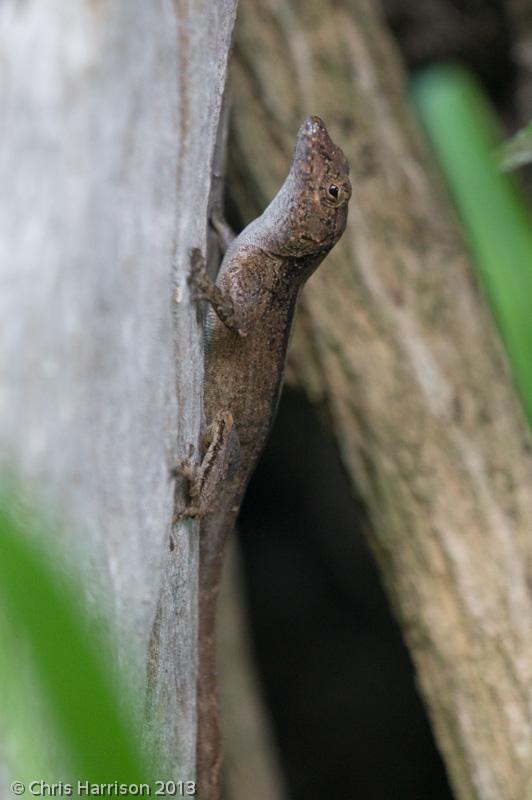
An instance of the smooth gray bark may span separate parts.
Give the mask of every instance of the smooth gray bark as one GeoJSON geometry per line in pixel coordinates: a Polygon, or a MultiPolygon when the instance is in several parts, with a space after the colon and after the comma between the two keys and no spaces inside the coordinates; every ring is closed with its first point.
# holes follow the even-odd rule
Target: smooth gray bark
{"type": "Polygon", "coordinates": [[[5,0],[0,5],[0,103],[2,110],[0,147],[0,458],[21,480],[31,499],[61,522],[63,543],[79,563],[88,600],[111,614],[118,660],[132,678],[139,722],[148,700],[148,735],[168,765],[168,777],[190,780],[194,773],[195,718],[197,532],[195,523],[173,529],[174,485],[168,472],[188,443],[197,440],[201,408],[201,349],[195,308],[189,305],[186,278],[190,246],[204,247],[211,175],[236,0],[201,1],[85,0],[5,0]]]}

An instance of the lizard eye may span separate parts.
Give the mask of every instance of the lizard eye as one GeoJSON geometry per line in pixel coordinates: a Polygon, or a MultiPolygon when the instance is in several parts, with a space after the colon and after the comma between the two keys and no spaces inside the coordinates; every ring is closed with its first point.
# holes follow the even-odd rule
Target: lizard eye
{"type": "Polygon", "coordinates": [[[341,205],[345,202],[345,192],[342,186],[336,183],[325,184],[322,190],[322,197],[325,203],[330,206],[337,207],[341,205]]]}

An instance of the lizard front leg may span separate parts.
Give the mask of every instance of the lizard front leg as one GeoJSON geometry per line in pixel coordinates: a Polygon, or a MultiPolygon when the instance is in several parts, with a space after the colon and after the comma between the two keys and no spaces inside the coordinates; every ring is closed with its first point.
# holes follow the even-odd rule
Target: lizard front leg
{"type": "Polygon", "coordinates": [[[227,328],[241,336],[246,336],[248,331],[241,312],[229,293],[215,284],[207,273],[205,260],[198,248],[193,248],[191,252],[191,266],[189,278],[189,284],[193,291],[194,300],[207,300],[212,306],[217,315],[227,328]]]}
{"type": "Polygon", "coordinates": [[[210,223],[216,234],[219,246],[223,256],[225,253],[236,237],[236,235],[226,220],[221,207],[217,205],[213,210],[210,217],[210,223]]]}

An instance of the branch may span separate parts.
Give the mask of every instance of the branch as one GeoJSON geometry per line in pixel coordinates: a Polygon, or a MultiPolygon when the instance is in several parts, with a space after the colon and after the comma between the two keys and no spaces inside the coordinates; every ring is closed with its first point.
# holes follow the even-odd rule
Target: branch
{"type": "Polygon", "coordinates": [[[308,286],[292,353],[292,372],[328,410],[354,490],[366,504],[370,527],[370,541],[417,668],[421,687],[457,797],[496,800],[520,799],[532,759],[532,645],[530,571],[532,560],[532,453],[529,433],[510,379],[498,337],[474,277],[452,211],[409,112],[401,66],[386,31],[369,0],[269,3],[266,11],[259,0],[242,0],[235,55],[233,145],[230,158],[233,194],[246,217],[252,217],[276,190],[286,167],[287,144],[300,119],[309,113],[321,114],[351,161],[353,190],[348,228],[340,245],[308,286]]]}

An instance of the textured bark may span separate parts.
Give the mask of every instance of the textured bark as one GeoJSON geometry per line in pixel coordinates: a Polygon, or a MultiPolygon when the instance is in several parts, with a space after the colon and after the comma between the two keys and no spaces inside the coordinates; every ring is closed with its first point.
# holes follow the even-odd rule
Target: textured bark
{"type": "Polygon", "coordinates": [[[321,271],[309,283],[293,346],[292,373],[326,409],[355,490],[367,509],[370,537],[386,586],[415,661],[420,684],[457,798],[491,800],[524,800],[532,758],[532,592],[532,461],[530,436],[510,379],[497,333],[473,274],[453,213],[409,112],[400,62],[370,0],[240,0],[233,79],[234,111],[230,158],[231,190],[247,222],[275,192],[286,169],[292,137],[299,121],[309,113],[321,115],[351,162],[353,190],[347,234],[321,271]]]}
{"type": "Polygon", "coordinates": [[[169,470],[188,443],[196,440],[200,421],[202,360],[196,309],[187,302],[188,249],[194,245],[204,248],[212,166],[236,0],[203,1],[83,0],[4,0],[0,7],[2,139],[0,153],[0,451],[3,463],[18,474],[32,501],[60,521],[65,547],[73,552],[82,571],[88,600],[95,598],[113,620],[118,660],[132,679],[139,725],[147,708],[147,737],[167,766],[167,778],[192,779],[195,757],[197,525],[171,526],[175,500],[169,470]]]}

